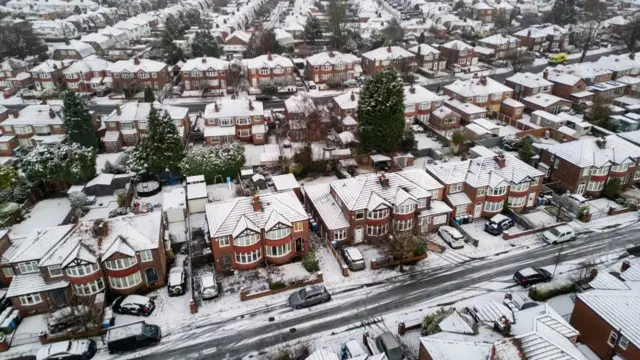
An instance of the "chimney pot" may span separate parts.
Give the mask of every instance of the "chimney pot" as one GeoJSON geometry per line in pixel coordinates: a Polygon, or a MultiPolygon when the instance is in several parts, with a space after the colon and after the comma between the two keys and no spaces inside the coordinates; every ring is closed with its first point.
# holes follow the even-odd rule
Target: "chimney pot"
{"type": "Polygon", "coordinates": [[[548,77],[548,71],[546,68],[543,72],[543,78],[546,80],[548,77]]]}
{"type": "Polygon", "coordinates": [[[412,86],[410,86],[409,91],[411,94],[415,94],[415,90],[416,91],[414,87],[412,86]]]}
{"type": "Polygon", "coordinates": [[[266,55],[268,56],[268,60],[271,61],[273,60],[272,54],[270,52],[266,55]]]}
{"type": "Polygon", "coordinates": [[[248,101],[249,110],[252,111],[254,110],[254,108],[251,100],[248,101]]]}
{"type": "Polygon", "coordinates": [[[14,118],[18,118],[19,117],[19,113],[18,111],[14,109],[13,111],[12,109],[12,115],[14,118]]]}
{"type": "Polygon", "coordinates": [[[494,159],[497,164],[499,168],[504,168],[506,164],[506,160],[503,154],[498,154],[500,155],[496,155],[494,159]]]}
{"type": "Polygon", "coordinates": [[[258,212],[262,211],[262,209],[259,195],[254,195],[252,198],[252,204],[254,212],[258,212]]]}
{"type": "Polygon", "coordinates": [[[203,56],[202,59],[202,63],[205,64],[207,62],[206,57],[207,56],[203,56]]]}
{"type": "Polygon", "coordinates": [[[351,101],[355,101],[356,99],[355,95],[352,91],[351,93],[351,96],[350,97],[351,101]]]}
{"type": "Polygon", "coordinates": [[[56,115],[53,109],[50,108],[49,111],[49,116],[52,120],[53,119],[57,116],[56,115]]]}
{"type": "Polygon", "coordinates": [[[218,103],[214,103],[214,106],[215,112],[219,112],[219,108],[218,103]]]}
{"type": "Polygon", "coordinates": [[[135,56],[133,60],[134,60],[134,64],[137,65],[141,64],[140,63],[140,58],[139,60],[138,56],[135,56]]]}
{"type": "Polygon", "coordinates": [[[121,115],[122,113],[120,105],[116,105],[116,107],[115,107],[117,115],[121,115]]]}
{"type": "Polygon", "coordinates": [[[389,46],[388,45],[387,50],[390,54],[392,51],[392,50],[391,46],[389,46]]]}
{"type": "Polygon", "coordinates": [[[630,268],[631,267],[631,263],[627,260],[626,260],[622,263],[620,271],[623,272],[624,272],[630,268]]]}

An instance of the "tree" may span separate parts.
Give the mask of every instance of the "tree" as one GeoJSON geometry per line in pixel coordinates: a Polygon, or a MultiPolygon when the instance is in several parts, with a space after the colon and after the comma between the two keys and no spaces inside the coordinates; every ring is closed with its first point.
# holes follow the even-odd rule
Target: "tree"
{"type": "Polygon", "coordinates": [[[517,49],[508,52],[504,59],[508,62],[514,73],[521,72],[523,70],[532,66],[535,60],[534,56],[526,51],[520,51],[517,49]]]}
{"type": "Polygon", "coordinates": [[[421,32],[418,38],[418,43],[423,44],[424,44],[426,40],[426,36],[424,32],[421,32]]]}
{"type": "Polygon", "coordinates": [[[168,7],[168,1],[166,0],[156,0],[153,4],[153,9],[156,10],[161,10],[168,7]]]}
{"type": "Polygon", "coordinates": [[[403,272],[403,264],[410,258],[417,254],[426,252],[427,246],[427,239],[422,236],[416,236],[410,231],[393,231],[391,236],[386,236],[381,239],[381,249],[382,254],[396,261],[400,262],[399,272],[403,272]]]}
{"type": "Polygon", "coordinates": [[[611,109],[600,97],[596,96],[592,100],[592,105],[589,109],[588,114],[588,120],[592,123],[596,125],[601,126],[604,122],[608,121],[611,115],[611,109]]]}
{"type": "Polygon", "coordinates": [[[172,119],[166,111],[162,114],[152,104],[147,123],[148,125],[147,136],[143,138],[141,143],[134,150],[129,161],[129,166],[131,170],[139,174],[148,173],[155,173],[167,170],[176,170],[184,156],[184,150],[178,130],[172,119]]]}
{"type": "Polygon", "coordinates": [[[404,30],[398,21],[394,18],[386,28],[382,30],[382,32],[387,40],[387,43],[391,45],[398,45],[402,43],[404,39],[404,30]]]}
{"type": "Polygon", "coordinates": [[[234,94],[238,94],[242,87],[245,82],[246,75],[243,67],[239,59],[234,61],[230,62],[226,78],[227,87],[233,89],[234,94]]]}
{"type": "Polygon", "coordinates": [[[143,101],[146,103],[151,103],[155,102],[155,95],[152,88],[148,86],[144,88],[144,97],[143,101]]]}
{"type": "Polygon", "coordinates": [[[82,13],[82,11],[78,5],[76,5],[73,10],[73,13],[77,15],[81,15],[82,13]]]}
{"type": "Polygon", "coordinates": [[[286,49],[276,41],[275,33],[271,30],[263,30],[252,37],[247,45],[246,56],[250,58],[255,57],[269,53],[275,54],[279,54],[284,53],[286,49]]]}
{"type": "Polygon", "coordinates": [[[372,151],[389,152],[399,145],[403,137],[405,121],[404,116],[404,92],[396,72],[393,68],[387,68],[380,72],[375,73],[365,84],[361,92],[357,110],[361,145],[365,151],[372,151]]]}
{"type": "Polygon", "coordinates": [[[635,59],[636,47],[637,41],[640,36],[640,16],[635,16],[630,19],[628,23],[622,27],[620,34],[620,38],[625,44],[630,53],[629,54],[630,59],[635,59]]]}
{"type": "Polygon", "coordinates": [[[452,135],[451,141],[452,145],[452,149],[453,153],[457,153],[460,149],[460,146],[467,142],[468,141],[468,137],[460,130],[455,130],[452,135]]]}
{"type": "Polygon", "coordinates": [[[367,46],[370,50],[376,49],[381,47],[385,44],[387,39],[384,37],[382,33],[378,32],[374,32],[369,38],[369,40],[367,46]]]}
{"type": "Polygon", "coordinates": [[[236,143],[225,143],[219,146],[211,147],[195,148],[188,151],[180,163],[180,168],[184,176],[199,175],[204,175],[206,183],[215,183],[216,179],[221,182],[228,177],[234,178],[245,162],[244,148],[242,144],[236,143]]]}
{"type": "Polygon", "coordinates": [[[577,18],[576,5],[575,0],[555,0],[550,14],[551,18],[550,20],[557,25],[564,26],[570,24],[574,24],[577,22],[577,18]]]}
{"type": "Polygon", "coordinates": [[[0,55],[3,57],[17,57],[23,60],[28,56],[37,55],[48,50],[45,44],[34,34],[31,26],[25,26],[21,24],[0,25],[0,55]]]}
{"type": "Polygon", "coordinates": [[[187,24],[191,27],[201,27],[203,24],[203,20],[202,22],[200,11],[194,8],[190,8],[186,13],[185,19],[187,24]]]}
{"type": "Polygon", "coordinates": [[[71,184],[92,179],[96,174],[96,154],[94,150],[90,148],[84,147],[76,143],[70,144],[62,144],[52,147],[37,147],[26,155],[22,160],[21,167],[26,178],[31,182],[35,184],[71,184]]]}
{"type": "Polygon", "coordinates": [[[314,44],[317,40],[322,38],[322,26],[318,18],[314,16],[308,16],[307,21],[304,28],[304,39],[309,43],[314,44]]]}
{"type": "Polygon", "coordinates": [[[211,33],[206,30],[198,31],[195,35],[191,47],[192,53],[192,57],[201,57],[205,56],[218,58],[220,55],[220,50],[217,42],[211,33]]]}
{"type": "Polygon", "coordinates": [[[533,141],[530,137],[526,136],[528,137],[523,138],[520,144],[520,148],[518,152],[518,156],[519,156],[521,160],[528,163],[533,156],[535,155],[535,151],[532,145],[533,141]]]}
{"type": "Polygon", "coordinates": [[[265,95],[271,96],[275,96],[278,92],[278,88],[276,84],[274,82],[268,81],[269,82],[265,81],[266,82],[261,82],[259,86],[260,91],[265,95]]]}
{"type": "Polygon", "coordinates": [[[402,139],[401,146],[402,150],[407,153],[412,151],[415,150],[416,146],[416,141],[414,132],[410,130],[404,132],[404,134],[402,139]]]}
{"type": "Polygon", "coordinates": [[[464,1],[462,0],[458,0],[454,5],[452,9],[452,11],[457,11],[464,10],[466,7],[466,5],[464,1]]]}
{"type": "Polygon", "coordinates": [[[13,187],[16,182],[18,178],[18,174],[15,168],[11,166],[5,165],[0,165],[0,189],[5,189],[13,187]]]}
{"type": "Polygon", "coordinates": [[[504,11],[500,11],[496,17],[494,19],[494,24],[496,29],[502,29],[507,28],[510,24],[511,23],[509,18],[505,12],[504,11]]]}
{"type": "Polygon", "coordinates": [[[605,183],[602,192],[603,195],[608,198],[611,199],[615,198],[615,196],[621,192],[622,188],[622,184],[620,179],[618,178],[611,178],[610,180],[605,183]]]}
{"type": "Polygon", "coordinates": [[[334,49],[340,49],[346,41],[345,36],[345,32],[348,22],[349,24],[348,13],[348,9],[345,1],[337,0],[329,0],[329,4],[327,13],[328,21],[328,30],[332,35],[332,44],[334,49]]]}
{"type": "Polygon", "coordinates": [[[572,28],[574,32],[573,37],[577,47],[583,50],[579,61],[581,64],[585,60],[587,53],[593,44],[601,29],[603,24],[607,17],[607,13],[603,11],[598,0],[587,0],[585,3],[584,21],[580,24],[572,28]]]}
{"type": "Polygon", "coordinates": [[[165,62],[169,64],[170,65],[174,65],[183,60],[184,58],[184,54],[183,50],[174,43],[173,43],[165,50],[166,52],[166,57],[165,62]]]}
{"type": "Polygon", "coordinates": [[[80,99],[73,91],[66,91],[63,102],[63,120],[68,141],[86,147],[95,149],[99,149],[99,140],[96,134],[95,129],[91,115],[84,100],[80,99]]]}

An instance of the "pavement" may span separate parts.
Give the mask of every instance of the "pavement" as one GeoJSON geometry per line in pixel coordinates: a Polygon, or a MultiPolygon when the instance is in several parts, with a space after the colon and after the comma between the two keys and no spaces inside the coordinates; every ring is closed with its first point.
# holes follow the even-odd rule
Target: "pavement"
{"type": "MultiPolygon", "coordinates": [[[[368,319],[378,318],[396,310],[420,304],[445,294],[465,289],[502,276],[508,276],[525,267],[554,265],[561,246],[547,245],[537,248],[491,258],[474,260],[463,263],[409,273],[382,282],[362,285],[373,292],[366,298],[356,295],[331,307],[331,302],[318,309],[290,310],[286,303],[277,303],[265,311],[252,312],[232,319],[196,328],[198,333],[212,334],[201,341],[190,341],[187,347],[176,344],[145,356],[136,356],[137,360],[150,359],[233,359],[256,354],[263,354],[266,349],[285,343],[311,337],[320,333],[339,329],[350,324],[359,324],[368,319]],[[366,315],[353,309],[366,309],[366,315]],[[300,313],[292,316],[291,312],[300,313]],[[229,330],[223,330],[229,325],[229,330]]],[[[640,227],[637,223],[628,227],[607,232],[584,234],[577,240],[562,247],[562,262],[588,258],[594,256],[616,253],[640,244],[636,233],[640,227]]],[[[184,341],[194,340],[192,329],[184,334],[184,341]]]]}

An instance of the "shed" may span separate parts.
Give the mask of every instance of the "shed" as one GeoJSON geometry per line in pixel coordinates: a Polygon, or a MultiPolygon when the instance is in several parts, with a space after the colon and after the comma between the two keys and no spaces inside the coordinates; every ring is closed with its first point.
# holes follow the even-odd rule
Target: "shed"
{"type": "Polygon", "coordinates": [[[205,179],[204,175],[196,175],[194,176],[188,176],[186,179],[186,183],[189,184],[201,183],[205,183],[205,179]]]}
{"type": "Polygon", "coordinates": [[[195,183],[187,183],[187,198],[188,208],[190,213],[196,213],[205,212],[205,206],[208,201],[206,183],[202,182],[195,183]]]}
{"type": "Polygon", "coordinates": [[[265,178],[262,174],[256,173],[251,178],[252,182],[261,190],[265,190],[267,187],[267,183],[265,178]]]}
{"type": "Polygon", "coordinates": [[[176,188],[169,192],[163,193],[163,200],[162,207],[163,213],[167,222],[170,223],[184,221],[186,216],[186,212],[187,206],[186,202],[185,189],[183,188],[176,188]]]}
{"type": "Polygon", "coordinates": [[[108,174],[102,173],[97,176],[88,182],[85,186],[83,190],[85,194],[93,196],[109,196],[114,194],[115,190],[125,188],[129,182],[130,178],[128,174],[122,174],[118,175],[108,174]]]}
{"type": "Polygon", "coordinates": [[[294,175],[289,173],[290,174],[285,174],[276,176],[272,176],[271,180],[276,191],[279,192],[293,190],[299,198],[301,195],[300,189],[300,185],[296,179],[294,175]]]}
{"type": "Polygon", "coordinates": [[[413,166],[414,162],[414,157],[412,154],[408,153],[398,153],[394,155],[393,160],[394,166],[396,166],[404,169],[405,168],[411,166],[413,166]]]}
{"type": "Polygon", "coordinates": [[[391,166],[392,159],[389,157],[385,155],[379,154],[373,154],[369,156],[369,158],[375,169],[383,169],[381,170],[389,169],[391,166]]]}

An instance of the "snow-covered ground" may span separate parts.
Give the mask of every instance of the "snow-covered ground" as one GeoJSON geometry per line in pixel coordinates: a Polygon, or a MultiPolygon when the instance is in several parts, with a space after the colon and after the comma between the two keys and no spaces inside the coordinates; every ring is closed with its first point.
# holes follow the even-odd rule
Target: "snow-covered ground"
{"type": "Polygon", "coordinates": [[[111,162],[113,164],[122,154],[122,152],[119,152],[115,153],[108,153],[98,154],[96,157],[96,171],[98,174],[101,173],[107,161],[111,162]]]}
{"type": "Polygon", "coordinates": [[[416,148],[419,150],[428,149],[430,148],[435,150],[440,149],[444,146],[443,145],[435,139],[427,136],[427,134],[423,133],[419,133],[414,135],[417,143],[416,148]]]}
{"type": "Polygon", "coordinates": [[[525,218],[533,225],[536,227],[541,227],[550,225],[556,223],[556,218],[543,209],[545,207],[540,207],[528,213],[521,215],[525,218]]]}
{"type": "Polygon", "coordinates": [[[21,222],[10,227],[15,237],[18,236],[28,235],[33,229],[58,226],[64,219],[71,209],[70,200],[65,197],[63,198],[55,198],[42,200],[37,203],[30,209],[29,213],[24,216],[26,218],[21,222]]]}
{"type": "MultiPolygon", "coordinates": [[[[459,255],[470,258],[480,258],[512,251],[517,250],[528,249],[532,247],[541,246],[543,243],[539,240],[537,235],[529,235],[509,240],[503,240],[502,235],[494,236],[484,231],[484,227],[486,223],[486,219],[476,219],[473,223],[461,225],[464,230],[473,238],[478,240],[478,247],[465,243],[463,249],[455,250],[448,250],[443,254],[452,251],[459,255]]],[[[433,240],[450,249],[439,236],[435,236],[433,240]]],[[[517,232],[525,230],[517,225],[507,231],[511,232],[517,232]]]]}
{"type": "Polygon", "coordinates": [[[89,210],[82,218],[82,221],[95,220],[95,219],[108,218],[109,212],[118,208],[118,204],[115,196],[111,195],[112,196],[97,197],[96,200],[95,205],[88,206],[89,210]]]}

